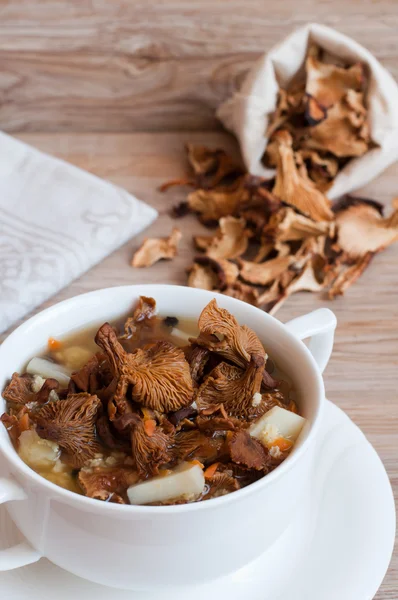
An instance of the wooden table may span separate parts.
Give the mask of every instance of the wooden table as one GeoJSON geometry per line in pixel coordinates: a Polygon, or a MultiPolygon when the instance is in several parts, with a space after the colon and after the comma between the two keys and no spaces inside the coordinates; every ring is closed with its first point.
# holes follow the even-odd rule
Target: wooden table
{"type": "MultiPolygon", "coordinates": [[[[269,48],[297,25],[316,20],[336,27],[366,45],[398,78],[398,13],[394,1],[362,2],[355,0],[303,0],[298,4],[291,0],[282,3],[253,0],[200,0],[144,2],[129,0],[90,1],[86,0],[16,0],[12,2],[0,1],[0,128],[35,146],[123,186],[158,209],[160,218],[141,236],[131,241],[46,303],[45,306],[94,288],[139,282],[186,283],[185,271],[193,255],[191,236],[203,229],[192,216],[180,221],[184,235],[179,256],[173,261],[160,263],[149,269],[135,270],[128,265],[132,254],[144,236],[168,234],[173,223],[168,213],[171,205],[184,197],[183,191],[173,190],[161,195],[157,190],[159,183],[185,173],[184,142],[191,141],[237,149],[231,137],[220,131],[213,109],[236,88],[245,72],[262,50],[269,48]]],[[[341,298],[332,303],[312,294],[297,294],[288,301],[276,316],[284,321],[326,304],[334,310],[338,319],[335,348],[325,375],[327,394],[360,426],[379,453],[387,469],[397,498],[398,490],[398,244],[376,257],[366,274],[341,298]]],[[[360,192],[387,203],[398,194],[398,165],[394,165],[360,192]]],[[[396,553],[376,600],[398,600],[398,557],[396,553]]]]}

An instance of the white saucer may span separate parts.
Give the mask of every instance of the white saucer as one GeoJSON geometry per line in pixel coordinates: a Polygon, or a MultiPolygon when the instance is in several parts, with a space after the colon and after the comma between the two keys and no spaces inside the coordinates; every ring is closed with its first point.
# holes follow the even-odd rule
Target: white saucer
{"type": "MultiPolygon", "coordinates": [[[[327,401],[312,496],[312,505],[302,510],[298,518],[272,548],[254,562],[232,575],[202,586],[164,590],[156,593],[135,592],[112,589],[88,582],[66,572],[44,559],[30,566],[0,574],[1,597],[7,600],[69,600],[74,597],[86,600],[184,600],[225,600],[281,600],[288,597],[297,600],[372,600],[380,585],[390,562],[395,536],[395,507],[390,483],[379,457],[361,432],[341,410],[327,401]]],[[[0,508],[0,548],[5,548],[21,540],[21,535],[11,521],[5,509],[0,508]]],[[[201,565],[192,565],[193,570],[201,565]]]]}

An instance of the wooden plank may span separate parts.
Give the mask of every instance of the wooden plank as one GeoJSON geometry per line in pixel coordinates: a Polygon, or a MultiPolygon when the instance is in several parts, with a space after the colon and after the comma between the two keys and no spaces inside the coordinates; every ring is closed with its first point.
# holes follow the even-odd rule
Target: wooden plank
{"type": "MultiPolygon", "coordinates": [[[[301,293],[291,297],[277,316],[284,321],[324,305],[333,309],[339,319],[334,352],[325,374],[325,381],[328,397],[347,412],[362,429],[381,456],[389,475],[398,501],[397,433],[398,429],[397,378],[398,356],[398,304],[397,299],[398,277],[398,244],[378,256],[365,274],[345,296],[333,302],[327,302],[317,295],[301,293]]],[[[178,257],[174,261],[158,263],[149,269],[134,269],[129,266],[130,257],[145,235],[166,235],[175,223],[169,216],[169,208],[184,197],[183,190],[171,190],[165,195],[157,191],[158,185],[167,179],[177,177],[185,173],[184,142],[188,140],[213,146],[220,146],[237,151],[232,138],[220,133],[194,133],[188,134],[164,133],[160,134],[89,135],[85,134],[26,134],[19,137],[44,151],[54,154],[126,188],[159,209],[160,217],[147,232],[131,241],[47,302],[46,306],[89,290],[116,285],[152,282],[182,284],[186,281],[185,268],[189,265],[193,255],[191,235],[205,230],[192,216],[179,221],[184,237],[178,257]]],[[[387,202],[398,193],[398,165],[393,165],[384,174],[360,192],[387,202]]],[[[376,600],[396,600],[398,588],[398,558],[396,554],[376,600]]]]}
{"type": "Polygon", "coordinates": [[[196,58],[185,60],[168,60],[154,61],[149,59],[132,57],[125,54],[113,55],[67,52],[69,53],[8,52],[0,51],[0,129],[10,132],[27,131],[44,131],[121,132],[138,131],[212,129],[222,128],[215,116],[216,107],[237,88],[244,74],[253,61],[253,57],[249,55],[219,58],[196,58]]]}
{"type": "Polygon", "coordinates": [[[357,0],[300,0],[299,5],[293,0],[285,2],[267,2],[259,0],[217,0],[160,0],[156,2],[124,0],[111,1],[87,0],[15,0],[0,3],[0,37],[2,50],[55,51],[89,51],[96,54],[122,52],[137,56],[154,58],[211,56],[242,52],[258,52],[271,47],[291,30],[308,22],[319,22],[335,27],[358,40],[379,56],[397,56],[396,37],[398,14],[394,2],[384,0],[361,2],[357,0]]]}
{"type": "MultiPolygon", "coordinates": [[[[0,129],[9,132],[113,132],[207,130],[222,129],[215,115],[216,108],[239,87],[248,69],[255,63],[260,54],[239,54],[221,57],[154,60],[146,58],[138,58],[123,54],[114,55],[66,52],[14,52],[0,51],[0,129]]],[[[394,59],[391,70],[398,78],[398,60],[394,59]]]]}
{"type": "Polygon", "coordinates": [[[362,3],[339,0],[301,0],[299,12],[293,2],[273,3],[248,0],[243,5],[236,0],[182,2],[178,1],[149,3],[125,0],[102,2],[62,0],[16,0],[0,4],[0,128],[6,131],[65,131],[106,132],[203,130],[221,128],[214,115],[215,108],[237,88],[247,70],[259,56],[295,28],[309,21],[318,21],[334,26],[367,46],[398,79],[398,52],[396,46],[398,15],[393,3],[386,0],[362,3]]]}

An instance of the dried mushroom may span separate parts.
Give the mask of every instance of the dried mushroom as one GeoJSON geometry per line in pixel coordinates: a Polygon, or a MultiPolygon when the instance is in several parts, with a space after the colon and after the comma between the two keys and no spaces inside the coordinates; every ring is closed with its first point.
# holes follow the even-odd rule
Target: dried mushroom
{"type": "Polygon", "coordinates": [[[296,166],[292,144],[293,142],[291,135],[286,131],[280,131],[275,134],[275,139],[277,143],[278,156],[277,173],[273,193],[288,204],[294,207],[315,221],[327,221],[333,219],[333,214],[330,207],[330,202],[323,193],[318,190],[310,179],[299,172],[296,166]]]}
{"type": "Polygon", "coordinates": [[[294,261],[294,257],[290,256],[282,256],[260,263],[240,260],[240,275],[245,282],[248,283],[265,286],[265,285],[269,284],[279,278],[289,267],[294,261]]]}
{"type": "MultiPolygon", "coordinates": [[[[161,341],[143,348],[139,348],[133,353],[126,352],[118,340],[115,332],[109,324],[104,324],[99,330],[95,338],[96,342],[104,351],[107,355],[118,383],[111,405],[117,407],[124,405],[128,392],[130,399],[149,408],[164,412],[174,411],[188,404],[192,398],[193,390],[189,367],[182,350],[178,348],[169,342],[161,341]]],[[[125,412],[124,406],[121,412],[125,412]]]]}
{"type": "Polygon", "coordinates": [[[157,475],[159,472],[159,467],[170,462],[172,458],[171,452],[172,442],[172,438],[163,432],[161,428],[155,424],[151,427],[144,419],[138,419],[132,429],[131,436],[132,453],[137,471],[143,477],[157,475]]]}
{"type": "Polygon", "coordinates": [[[16,415],[6,414],[8,413],[3,413],[0,418],[0,420],[3,424],[7,431],[10,437],[12,443],[15,448],[18,448],[19,440],[21,433],[21,429],[20,425],[19,420],[16,415]]]}
{"type": "MultiPolygon", "coordinates": [[[[191,344],[188,349],[186,353],[186,359],[190,367],[191,376],[193,381],[196,382],[200,381],[204,373],[204,370],[210,358],[210,353],[207,349],[197,345],[191,344]]],[[[179,409],[184,411],[189,409],[179,409]]]]}
{"type": "MultiPolygon", "coordinates": [[[[207,256],[217,260],[222,259],[234,259],[244,254],[248,246],[248,232],[246,229],[246,223],[244,219],[229,216],[219,219],[219,229],[216,234],[206,246],[205,248],[207,256]]],[[[203,249],[203,241],[202,246],[203,249]]]]}
{"type": "Polygon", "coordinates": [[[131,263],[133,267],[137,267],[139,268],[151,266],[160,260],[165,259],[171,259],[176,256],[179,243],[182,237],[182,233],[178,228],[174,228],[168,238],[146,238],[140,248],[135,253],[131,263]]]}
{"type": "Polygon", "coordinates": [[[202,410],[200,415],[196,418],[195,423],[199,430],[209,433],[219,431],[235,431],[241,427],[241,423],[240,419],[228,416],[223,404],[216,407],[220,414],[206,414],[206,410],[202,410]]]}
{"type": "Polygon", "coordinates": [[[238,209],[245,201],[247,194],[245,189],[240,186],[233,190],[222,190],[198,189],[190,193],[187,200],[190,211],[197,213],[202,223],[207,224],[212,224],[223,217],[227,217],[236,213],[238,209]]]}
{"type": "Polygon", "coordinates": [[[67,399],[47,404],[40,409],[34,418],[37,433],[43,438],[57,443],[68,456],[75,467],[83,466],[87,460],[94,457],[95,453],[99,451],[99,445],[96,438],[95,425],[98,412],[101,406],[100,400],[95,396],[85,393],[69,395],[67,399]]]}
{"type": "Polygon", "coordinates": [[[323,151],[330,153],[339,158],[361,156],[367,152],[369,148],[369,139],[368,130],[362,130],[365,123],[366,114],[354,110],[352,106],[345,100],[343,100],[329,109],[328,114],[328,118],[318,125],[312,128],[311,136],[305,143],[305,147],[323,151]]]}
{"type": "Polygon", "coordinates": [[[15,404],[23,405],[36,400],[36,394],[32,391],[33,378],[30,374],[25,374],[21,376],[15,372],[12,376],[11,380],[4,390],[2,395],[6,401],[15,404]]]}
{"type": "Polygon", "coordinates": [[[350,90],[359,91],[363,89],[365,76],[362,64],[358,63],[346,68],[341,67],[331,63],[322,62],[319,58],[320,51],[314,46],[311,46],[306,62],[306,93],[317,100],[319,104],[327,109],[336,104],[345,97],[350,90]]]}
{"type": "Polygon", "coordinates": [[[201,187],[213,187],[227,181],[230,177],[238,177],[243,174],[244,170],[240,164],[229,156],[223,149],[219,149],[212,151],[206,147],[187,144],[187,154],[188,160],[197,178],[200,183],[201,187]]]}
{"type": "Polygon", "coordinates": [[[130,467],[121,465],[113,467],[103,467],[85,468],[81,469],[78,475],[78,481],[86,496],[100,500],[124,504],[127,488],[137,482],[138,478],[137,471],[130,467]]]}
{"type": "Polygon", "coordinates": [[[243,373],[240,368],[235,367],[226,363],[222,363],[218,366],[207,376],[197,392],[195,399],[197,406],[202,410],[217,403],[222,403],[228,415],[231,416],[249,418],[253,410],[253,396],[260,391],[262,383],[264,368],[264,357],[253,355],[247,369],[243,373]]]}
{"type": "MultiPolygon", "coordinates": [[[[272,239],[271,249],[275,248],[276,243],[298,241],[310,238],[315,238],[319,236],[329,235],[333,238],[334,230],[334,224],[329,221],[315,221],[297,212],[291,208],[283,208],[279,211],[270,217],[269,221],[264,228],[263,233],[265,239],[272,239]]],[[[290,253],[288,245],[287,248],[288,254],[290,253]]]]}
{"type": "Polygon", "coordinates": [[[225,442],[223,436],[212,436],[208,435],[196,429],[189,431],[182,431],[176,434],[175,439],[175,445],[173,451],[175,457],[179,460],[189,460],[194,458],[203,464],[210,464],[222,458],[223,453],[225,454],[224,448],[225,442]]]}
{"type": "Polygon", "coordinates": [[[353,199],[345,204],[336,214],[336,222],[338,230],[337,235],[337,243],[341,250],[351,257],[355,258],[363,256],[369,252],[373,253],[378,252],[398,240],[398,205],[389,217],[383,218],[379,208],[371,201],[353,199]]]}
{"type": "Polygon", "coordinates": [[[301,177],[308,178],[320,192],[325,192],[332,184],[334,179],[347,163],[347,159],[365,154],[374,145],[371,141],[367,105],[368,76],[364,64],[342,65],[335,57],[328,55],[315,45],[310,45],[302,79],[293,83],[290,89],[280,89],[276,109],[270,119],[267,131],[268,144],[262,161],[271,168],[277,167],[280,160],[280,151],[278,137],[283,129],[291,135],[294,153],[290,158],[296,165],[301,177]]]}
{"type": "Polygon", "coordinates": [[[36,402],[39,404],[44,404],[48,402],[51,398],[51,393],[57,391],[59,387],[59,384],[57,380],[51,378],[47,378],[42,385],[36,395],[36,402]]]}
{"type": "Polygon", "coordinates": [[[353,265],[347,267],[339,273],[339,274],[330,287],[328,294],[330,299],[343,294],[345,290],[357,280],[369,264],[373,257],[373,253],[369,252],[357,260],[359,261],[353,265]]]}
{"type": "Polygon", "coordinates": [[[241,487],[240,486],[236,478],[231,475],[227,473],[216,473],[212,477],[206,478],[206,482],[208,486],[208,490],[204,496],[203,500],[220,497],[237,490],[241,487]]]}
{"type": "Polygon", "coordinates": [[[241,430],[233,434],[228,442],[228,446],[231,458],[234,463],[256,470],[266,470],[270,467],[271,458],[266,448],[259,441],[255,439],[246,431],[241,430]]]}
{"type": "Polygon", "coordinates": [[[156,313],[156,303],[154,299],[149,297],[140,296],[138,303],[134,311],[132,317],[127,318],[125,325],[125,337],[129,338],[135,335],[139,328],[145,326],[151,326],[154,317],[156,313]]]}
{"type": "MultiPolygon", "coordinates": [[[[347,289],[367,267],[372,255],[396,240],[396,215],[383,219],[372,202],[367,206],[350,203],[334,208],[325,194],[351,159],[363,155],[375,145],[371,139],[367,101],[369,80],[367,70],[363,64],[346,64],[314,45],[310,45],[303,71],[286,89],[280,89],[274,114],[270,116],[267,132],[268,141],[263,160],[266,165],[276,170],[275,178],[266,180],[248,173],[223,151],[189,145],[188,158],[193,174],[186,180],[194,189],[174,213],[180,217],[190,211],[197,213],[200,221],[210,227],[219,225],[215,234],[194,236],[195,247],[203,253],[188,270],[188,286],[217,291],[245,301],[274,314],[291,295],[300,291],[323,292],[331,298],[347,289]]],[[[207,333],[206,348],[213,341],[207,333]]]]}
{"type": "Polygon", "coordinates": [[[259,293],[256,288],[245,284],[240,281],[236,281],[225,288],[223,291],[224,294],[243,301],[255,306],[259,305],[259,293]]]}
{"type": "Polygon", "coordinates": [[[246,326],[240,326],[234,317],[225,309],[219,307],[216,300],[214,298],[203,310],[199,318],[198,324],[200,333],[195,343],[217,353],[241,367],[245,367],[250,363],[252,356],[265,358],[266,354],[264,349],[259,339],[252,329],[246,326]]]}
{"type": "Polygon", "coordinates": [[[239,276],[239,270],[236,264],[224,259],[217,260],[208,256],[196,256],[193,264],[188,271],[188,286],[202,289],[213,290],[222,290],[229,286],[233,286],[239,276]]]}
{"type": "MultiPolygon", "coordinates": [[[[390,217],[383,219],[378,202],[358,200],[348,197],[332,206],[324,193],[347,160],[341,153],[312,148],[315,139],[309,132],[330,126],[329,116],[335,109],[348,111],[341,127],[354,128],[359,139],[369,144],[366,105],[366,76],[359,65],[346,76],[336,69],[338,93],[335,89],[328,97],[339,98],[338,102],[328,105],[325,118],[316,118],[309,103],[309,95],[319,102],[315,94],[322,88],[322,98],[325,94],[319,80],[312,96],[300,83],[291,95],[287,91],[280,94],[279,117],[284,124],[274,130],[271,141],[276,174],[275,180],[265,180],[238,170],[229,172],[228,177],[214,183],[208,178],[205,188],[202,180],[195,173],[192,182],[197,194],[204,193],[207,198],[220,193],[223,199],[223,210],[219,213],[217,201],[201,220],[210,225],[218,221],[219,228],[214,236],[194,236],[195,245],[204,254],[195,257],[193,264],[188,270],[188,286],[216,291],[245,301],[274,315],[292,294],[303,291],[322,292],[331,299],[342,293],[354,282],[370,263],[371,255],[381,250],[397,239],[397,207],[390,217]],[[304,125],[310,109],[312,125],[304,125]],[[293,120],[298,114],[303,122],[300,126],[293,120]]],[[[214,352],[227,344],[223,338],[215,339],[216,332],[209,329],[199,336],[199,344],[214,352]]],[[[214,164],[218,164],[218,150],[204,152],[203,147],[197,155],[206,155],[209,165],[211,152],[215,155],[214,164]]],[[[346,138],[332,134],[334,142],[344,144],[346,138]]],[[[353,156],[357,153],[354,147],[350,149],[353,156]]]]}

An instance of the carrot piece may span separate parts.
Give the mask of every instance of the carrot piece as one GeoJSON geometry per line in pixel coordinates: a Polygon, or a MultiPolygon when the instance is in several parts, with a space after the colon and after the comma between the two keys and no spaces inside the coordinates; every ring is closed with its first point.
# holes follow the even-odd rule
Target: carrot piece
{"type": "Polygon", "coordinates": [[[144,407],[142,407],[141,410],[144,420],[154,419],[154,414],[152,410],[144,407]]]}
{"type": "Polygon", "coordinates": [[[217,462],[212,464],[209,467],[208,466],[204,472],[204,475],[206,479],[213,477],[213,476],[217,470],[219,463],[220,462],[217,462]]]}
{"type": "Polygon", "coordinates": [[[152,437],[155,431],[156,427],[156,421],[152,419],[148,419],[144,421],[144,429],[146,434],[150,437],[152,437]]]}
{"type": "Polygon", "coordinates": [[[19,419],[18,423],[20,431],[21,432],[28,430],[30,428],[30,424],[29,415],[30,414],[26,413],[22,415],[23,416],[19,419]]]}
{"type": "Polygon", "coordinates": [[[48,347],[50,351],[56,351],[60,349],[62,345],[62,343],[58,340],[52,337],[51,336],[48,340],[48,347]]]}
{"type": "Polygon", "coordinates": [[[291,441],[281,437],[282,438],[278,438],[272,443],[272,447],[277,447],[283,452],[288,450],[292,447],[293,443],[291,441]]]}

